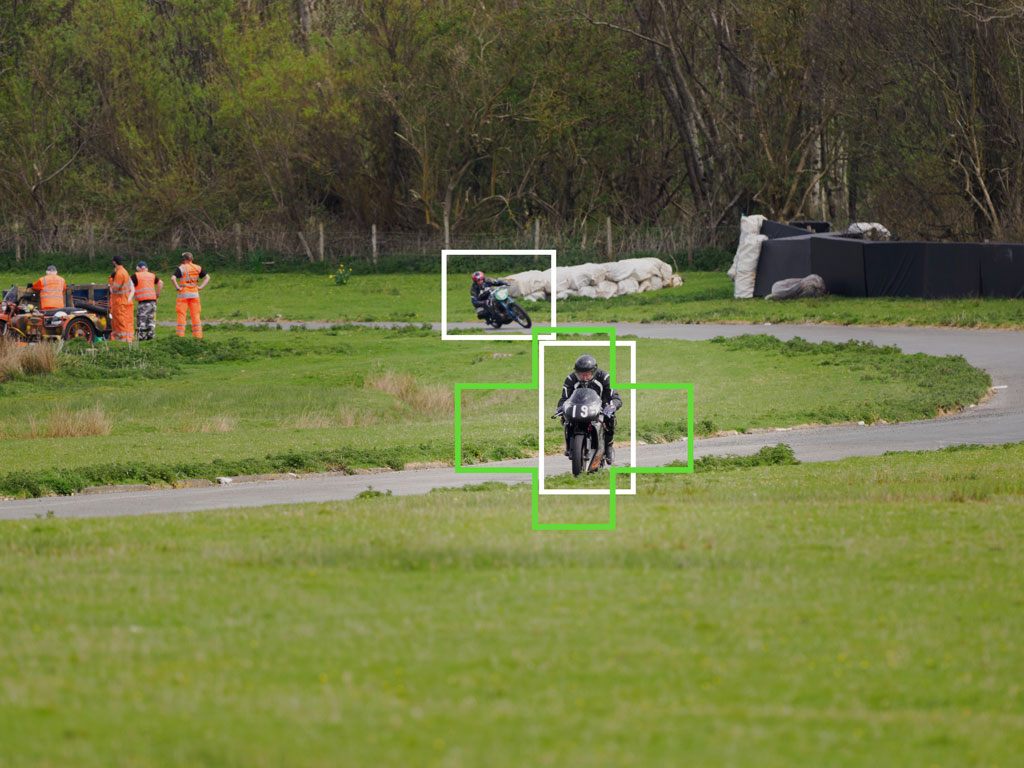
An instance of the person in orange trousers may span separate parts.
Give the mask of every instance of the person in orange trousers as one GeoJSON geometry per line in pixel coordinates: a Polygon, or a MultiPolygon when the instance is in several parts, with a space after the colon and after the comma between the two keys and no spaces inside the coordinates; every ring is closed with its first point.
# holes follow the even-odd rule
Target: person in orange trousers
{"type": "Polygon", "coordinates": [[[57,274],[57,266],[51,265],[46,268],[46,275],[28,286],[40,293],[40,306],[42,310],[57,309],[65,306],[65,280],[57,274]]]}
{"type": "Polygon", "coordinates": [[[186,315],[191,315],[192,337],[202,339],[201,309],[199,291],[206,286],[209,280],[209,276],[202,267],[194,263],[193,254],[185,251],[182,255],[182,262],[173,274],[172,279],[178,292],[176,303],[177,322],[176,327],[176,336],[185,337],[186,315]]]}
{"type": "Polygon", "coordinates": [[[114,265],[114,271],[108,281],[110,293],[110,308],[112,319],[112,341],[121,341],[129,343],[134,341],[133,297],[135,292],[134,286],[120,256],[116,255],[111,258],[114,265]]]}

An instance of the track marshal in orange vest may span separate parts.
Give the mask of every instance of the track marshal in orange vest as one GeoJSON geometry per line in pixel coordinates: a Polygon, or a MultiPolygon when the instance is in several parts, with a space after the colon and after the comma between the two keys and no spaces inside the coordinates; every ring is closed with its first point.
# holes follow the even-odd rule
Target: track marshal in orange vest
{"type": "Polygon", "coordinates": [[[177,290],[176,312],[177,316],[176,333],[179,337],[185,337],[186,315],[191,316],[192,337],[202,339],[201,309],[199,293],[209,281],[209,275],[198,265],[194,263],[193,255],[189,252],[183,252],[182,257],[182,262],[173,274],[172,279],[177,290]]]}
{"type": "Polygon", "coordinates": [[[152,340],[155,335],[156,304],[164,284],[162,280],[149,270],[146,262],[140,261],[137,265],[135,274],[131,278],[135,287],[136,315],[136,322],[137,336],[139,340],[152,340]]]}
{"type": "Polygon", "coordinates": [[[55,265],[49,265],[46,270],[46,274],[29,286],[38,292],[40,296],[40,306],[41,310],[57,309],[65,306],[65,292],[66,284],[64,279],[57,274],[58,270],[55,265]]]}
{"type": "Polygon", "coordinates": [[[111,341],[134,342],[133,299],[135,288],[127,271],[123,266],[122,256],[116,255],[112,257],[114,271],[108,280],[110,295],[111,326],[112,330],[111,341]]]}

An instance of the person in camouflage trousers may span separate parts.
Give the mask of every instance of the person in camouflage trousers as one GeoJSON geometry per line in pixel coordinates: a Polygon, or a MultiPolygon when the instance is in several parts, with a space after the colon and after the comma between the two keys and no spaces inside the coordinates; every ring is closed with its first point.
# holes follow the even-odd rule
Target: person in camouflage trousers
{"type": "Polygon", "coordinates": [[[155,322],[157,299],[163,287],[163,281],[153,273],[149,272],[147,262],[138,262],[137,270],[131,279],[135,287],[135,298],[137,302],[136,313],[136,331],[138,340],[153,340],[155,333],[155,322]]]}

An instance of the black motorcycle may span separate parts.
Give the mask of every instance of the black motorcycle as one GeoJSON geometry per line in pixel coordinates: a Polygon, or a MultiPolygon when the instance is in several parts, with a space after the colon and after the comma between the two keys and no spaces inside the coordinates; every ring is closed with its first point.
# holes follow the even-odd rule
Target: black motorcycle
{"type": "MultiPolygon", "coordinates": [[[[579,388],[564,402],[560,413],[568,434],[569,455],[571,462],[573,475],[577,476],[585,469],[589,474],[601,468],[605,456],[604,427],[604,417],[601,398],[597,392],[588,388],[579,388]]],[[[556,412],[551,418],[556,418],[560,414],[556,412]]]]}
{"type": "Polygon", "coordinates": [[[499,285],[490,290],[485,301],[486,314],[484,320],[494,328],[499,328],[503,325],[514,322],[527,329],[532,326],[532,322],[526,311],[521,307],[509,296],[508,287],[504,285],[499,285]]]}

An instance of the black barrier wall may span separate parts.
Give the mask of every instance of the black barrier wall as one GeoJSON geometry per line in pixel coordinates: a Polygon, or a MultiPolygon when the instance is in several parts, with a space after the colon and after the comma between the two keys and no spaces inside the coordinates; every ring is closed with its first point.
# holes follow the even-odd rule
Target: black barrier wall
{"type": "Polygon", "coordinates": [[[787,237],[765,241],[762,245],[755,279],[754,296],[761,297],[770,294],[772,285],[777,281],[793,277],[803,277],[811,273],[811,234],[806,234],[796,237],[787,237]]]}
{"type": "Polygon", "coordinates": [[[846,296],[943,298],[996,297],[1024,298],[1024,244],[940,243],[914,242],[876,242],[832,235],[793,235],[796,228],[774,222],[764,222],[760,231],[772,238],[763,244],[755,282],[755,296],[768,296],[774,282],[789,278],[801,278],[813,273],[822,276],[829,293],[846,296]]]}
{"type": "Polygon", "coordinates": [[[981,295],[987,297],[1024,298],[1024,244],[987,244],[980,255],[980,265],[981,295]]]}

